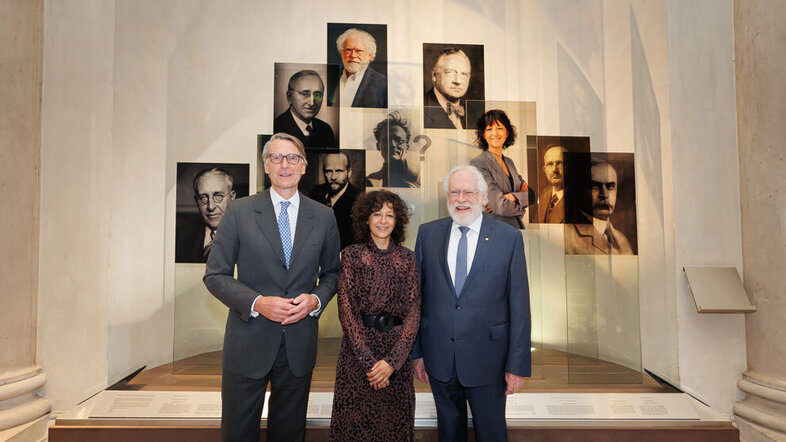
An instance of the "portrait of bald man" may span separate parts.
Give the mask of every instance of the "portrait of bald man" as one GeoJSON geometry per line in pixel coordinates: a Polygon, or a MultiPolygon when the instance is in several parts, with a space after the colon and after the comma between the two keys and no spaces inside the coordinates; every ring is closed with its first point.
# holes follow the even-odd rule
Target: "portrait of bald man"
{"type": "Polygon", "coordinates": [[[365,151],[343,149],[339,151],[319,155],[317,163],[320,167],[319,174],[322,178],[322,182],[313,186],[309,193],[309,197],[332,208],[337,222],[341,244],[341,249],[356,242],[353,235],[352,219],[351,214],[353,205],[358,196],[364,192],[362,179],[365,168],[363,163],[365,151]],[[358,173],[353,173],[356,168],[358,173]],[[352,183],[354,177],[355,184],[352,183]]]}
{"type": "Polygon", "coordinates": [[[475,119],[483,112],[476,116],[467,115],[466,100],[485,100],[484,88],[483,45],[452,45],[423,43],[424,75],[424,128],[464,129],[471,128],[475,123],[475,119]]]}
{"type": "MultiPolygon", "coordinates": [[[[306,148],[323,148],[338,147],[337,138],[331,125],[316,116],[322,111],[325,92],[325,85],[323,79],[324,74],[314,69],[305,69],[299,70],[287,76],[291,71],[285,64],[276,64],[276,88],[274,108],[286,107],[274,120],[273,128],[275,133],[286,133],[299,139],[306,148]],[[283,77],[287,77],[285,93],[281,91],[283,77]],[[281,102],[282,95],[286,100],[286,104],[281,102]]],[[[316,65],[310,67],[325,69],[324,65],[316,65]]]]}
{"type": "Polygon", "coordinates": [[[212,244],[224,215],[230,203],[238,197],[246,196],[249,192],[248,180],[249,176],[249,166],[245,164],[183,163],[178,163],[177,182],[176,244],[175,255],[175,263],[205,263],[212,248],[212,244]]]}
{"type": "Polygon", "coordinates": [[[344,24],[328,23],[328,64],[338,67],[328,70],[328,105],[361,108],[388,108],[388,80],[386,74],[386,43],[387,29],[386,25],[353,24],[344,24]]]}

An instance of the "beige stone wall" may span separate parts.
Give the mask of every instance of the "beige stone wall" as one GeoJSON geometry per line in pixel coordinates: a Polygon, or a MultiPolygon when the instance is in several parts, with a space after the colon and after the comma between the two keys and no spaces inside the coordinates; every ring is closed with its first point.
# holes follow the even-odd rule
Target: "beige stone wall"
{"type": "Polygon", "coordinates": [[[786,3],[780,0],[734,0],[736,81],[742,222],[742,243],[744,270],[744,285],[752,303],[759,307],[757,312],[746,316],[748,373],[738,386],[749,395],[735,406],[743,440],[762,440],[786,437],[786,321],[786,280],[783,276],[786,251],[786,127],[786,30],[783,25],[786,15],[786,3]]]}
{"type": "Polygon", "coordinates": [[[49,401],[41,398],[37,391],[46,381],[46,377],[36,365],[36,328],[39,248],[39,183],[41,132],[41,103],[43,15],[43,1],[1,0],[0,5],[0,191],[4,205],[0,213],[0,225],[4,229],[0,249],[0,377],[0,439],[39,440],[44,434],[47,414],[50,408],[49,401]]]}
{"type": "Polygon", "coordinates": [[[749,370],[786,380],[786,321],[786,280],[783,276],[783,266],[786,261],[786,151],[786,84],[786,29],[782,26],[786,15],[786,3],[779,0],[749,2],[737,0],[735,4],[735,33],[737,103],[741,181],[743,258],[745,287],[758,312],[747,316],[748,352],[749,370]]]}
{"type": "Polygon", "coordinates": [[[35,363],[35,321],[37,305],[39,186],[42,47],[42,29],[43,5],[41,1],[13,1],[3,0],[0,4],[0,104],[0,188],[5,207],[0,212],[0,223],[3,227],[3,238],[0,253],[0,297],[2,304],[0,311],[0,336],[2,340],[0,355],[0,374],[25,368],[35,363]]]}

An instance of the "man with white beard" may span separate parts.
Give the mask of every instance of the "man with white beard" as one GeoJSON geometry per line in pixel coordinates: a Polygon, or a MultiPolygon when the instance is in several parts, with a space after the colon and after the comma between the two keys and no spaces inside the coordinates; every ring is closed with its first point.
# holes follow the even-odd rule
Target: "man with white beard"
{"type": "Polygon", "coordinates": [[[482,216],[488,189],[482,174],[474,166],[457,166],[444,179],[450,217],[423,224],[419,229],[415,249],[420,271],[422,302],[420,330],[412,352],[415,375],[420,381],[430,383],[437,410],[439,441],[467,440],[467,401],[471,409],[476,441],[507,441],[507,430],[505,416],[506,396],[519,390],[527,376],[531,375],[529,294],[523,241],[520,232],[505,223],[482,216]]]}

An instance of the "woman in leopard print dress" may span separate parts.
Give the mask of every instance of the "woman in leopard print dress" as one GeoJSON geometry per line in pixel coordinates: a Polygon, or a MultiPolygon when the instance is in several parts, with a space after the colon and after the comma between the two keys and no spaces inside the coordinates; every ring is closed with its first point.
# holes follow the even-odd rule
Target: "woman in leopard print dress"
{"type": "Polygon", "coordinates": [[[339,316],[344,333],[336,369],[336,378],[331,423],[330,440],[335,442],[358,441],[414,441],[414,413],[415,401],[412,364],[409,355],[418,330],[420,313],[419,277],[414,253],[401,245],[405,237],[405,228],[409,218],[407,205],[394,193],[383,190],[363,194],[353,206],[353,224],[356,238],[361,242],[343,249],[338,294],[339,316]]]}

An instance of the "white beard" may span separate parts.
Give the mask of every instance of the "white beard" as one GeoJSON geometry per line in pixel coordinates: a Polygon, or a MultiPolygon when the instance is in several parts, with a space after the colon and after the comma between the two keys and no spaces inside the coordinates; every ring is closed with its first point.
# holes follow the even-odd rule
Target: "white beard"
{"type": "Polygon", "coordinates": [[[481,216],[483,209],[482,205],[478,204],[474,205],[468,204],[461,204],[462,205],[468,205],[471,209],[470,211],[461,213],[457,212],[456,207],[459,203],[450,204],[449,202],[447,205],[448,211],[451,217],[455,223],[461,226],[468,226],[476,220],[478,216],[481,216]]]}

